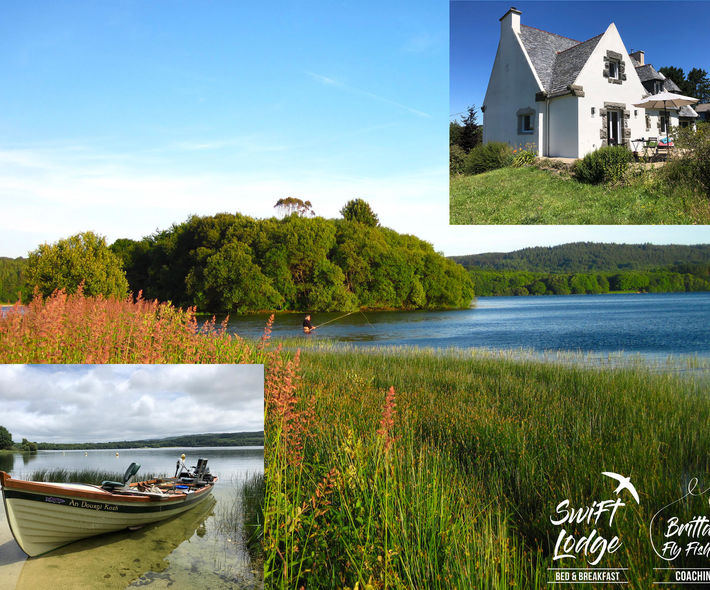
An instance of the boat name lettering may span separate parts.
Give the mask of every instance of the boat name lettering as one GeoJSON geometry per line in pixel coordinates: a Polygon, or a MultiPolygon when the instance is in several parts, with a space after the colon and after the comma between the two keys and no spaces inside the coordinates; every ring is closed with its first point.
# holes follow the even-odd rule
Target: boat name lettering
{"type": "Polygon", "coordinates": [[[58,504],[62,504],[66,503],[66,500],[61,498],[53,497],[45,497],[45,501],[48,502],[58,504]]]}
{"type": "Polygon", "coordinates": [[[94,503],[88,502],[84,500],[80,501],[75,500],[71,499],[73,500],[69,500],[69,506],[95,510],[114,511],[118,511],[118,506],[114,505],[107,504],[101,503],[94,503]]]}

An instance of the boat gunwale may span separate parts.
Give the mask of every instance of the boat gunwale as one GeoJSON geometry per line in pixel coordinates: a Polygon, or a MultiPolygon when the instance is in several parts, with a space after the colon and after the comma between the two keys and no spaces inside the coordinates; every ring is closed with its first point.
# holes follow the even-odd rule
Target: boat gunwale
{"type": "MultiPolygon", "coordinates": [[[[158,497],[154,495],[141,495],[137,492],[128,494],[113,493],[96,487],[96,491],[80,490],[64,487],[62,483],[48,482],[36,482],[12,478],[8,473],[0,470],[0,485],[4,493],[5,489],[21,491],[32,493],[72,498],[90,499],[106,503],[125,502],[131,504],[136,503],[140,504],[155,503],[176,503],[185,501],[189,497],[198,496],[211,489],[218,480],[215,476],[213,481],[200,488],[195,489],[192,493],[180,493],[170,494],[163,497],[158,497]]],[[[136,486],[141,483],[156,483],[156,478],[142,482],[136,482],[130,486],[136,486]]]]}

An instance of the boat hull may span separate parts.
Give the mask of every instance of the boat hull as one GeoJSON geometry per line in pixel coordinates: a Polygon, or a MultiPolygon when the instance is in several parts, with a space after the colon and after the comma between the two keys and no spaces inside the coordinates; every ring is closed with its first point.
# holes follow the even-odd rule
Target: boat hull
{"type": "Polygon", "coordinates": [[[157,522],[180,514],[200,504],[211,495],[212,483],[191,493],[174,494],[164,497],[115,494],[94,486],[79,484],[62,484],[31,482],[16,480],[0,471],[3,487],[3,499],[10,528],[17,542],[24,552],[32,557],[40,555],[83,538],[157,522]]]}

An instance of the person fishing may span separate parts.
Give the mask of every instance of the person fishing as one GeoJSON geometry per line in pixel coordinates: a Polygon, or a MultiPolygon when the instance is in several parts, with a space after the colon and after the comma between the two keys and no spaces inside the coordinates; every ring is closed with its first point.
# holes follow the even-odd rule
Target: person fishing
{"type": "MultiPolygon", "coordinates": [[[[317,326],[313,326],[311,322],[311,318],[310,314],[306,314],[303,323],[303,329],[304,333],[309,334],[311,333],[319,327],[324,326],[331,323],[351,315],[358,312],[352,311],[327,321],[317,326]]],[[[362,312],[360,312],[367,321],[367,319],[362,312]]]]}
{"type": "Polygon", "coordinates": [[[303,331],[305,334],[309,334],[313,332],[317,327],[313,326],[311,322],[311,316],[310,314],[306,314],[304,319],[303,322],[303,331]]]}

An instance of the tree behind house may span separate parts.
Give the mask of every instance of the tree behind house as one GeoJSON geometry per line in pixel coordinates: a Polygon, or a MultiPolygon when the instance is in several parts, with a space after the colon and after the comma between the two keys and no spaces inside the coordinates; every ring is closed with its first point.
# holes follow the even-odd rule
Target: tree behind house
{"type": "Polygon", "coordinates": [[[450,122],[450,146],[457,145],[467,153],[474,147],[482,143],[482,125],[478,125],[476,107],[473,105],[467,108],[467,116],[462,119],[461,123],[457,120],[450,122]]]}
{"type": "Polygon", "coordinates": [[[699,68],[694,68],[687,74],[687,82],[690,96],[694,97],[699,99],[701,103],[710,102],[710,80],[707,71],[699,68]]]}

